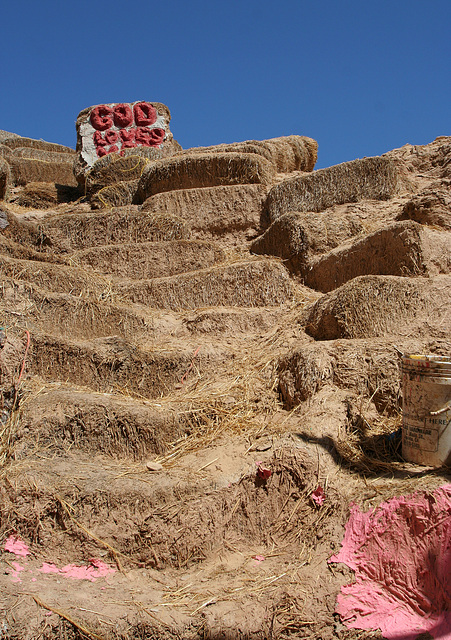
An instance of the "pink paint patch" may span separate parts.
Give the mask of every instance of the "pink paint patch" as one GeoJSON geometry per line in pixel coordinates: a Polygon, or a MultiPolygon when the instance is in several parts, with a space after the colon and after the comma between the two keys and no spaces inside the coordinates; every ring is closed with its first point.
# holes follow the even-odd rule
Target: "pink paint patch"
{"type": "Polygon", "coordinates": [[[253,558],[258,564],[264,561],[265,559],[266,558],[262,555],[255,555],[253,558]]]}
{"type": "Polygon", "coordinates": [[[44,563],[39,571],[43,573],[56,573],[72,579],[87,580],[94,582],[97,578],[106,577],[116,572],[116,570],[100,560],[92,559],[90,565],[83,565],[79,566],[74,564],[70,564],[65,566],[60,569],[55,564],[49,563],[44,563]]]}
{"type": "Polygon", "coordinates": [[[6,552],[7,551],[16,555],[24,557],[30,554],[28,546],[21,540],[17,537],[11,536],[6,540],[4,548],[6,552]]]}
{"type": "Polygon", "coordinates": [[[25,567],[21,565],[17,562],[13,561],[10,565],[14,568],[9,572],[12,577],[12,581],[16,583],[21,583],[22,581],[19,575],[20,572],[25,570],[25,567]]]}
{"type": "Polygon", "coordinates": [[[24,571],[25,569],[25,567],[21,565],[17,562],[14,561],[10,564],[14,567],[15,571],[24,571]]]}
{"type": "Polygon", "coordinates": [[[59,573],[60,571],[58,567],[55,564],[51,563],[46,563],[44,562],[42,566],[39,570],[40,572],[48,574],[51,573],[59,573]]]}
{"type": "Polygon", "coordinates": [[[389,500],[370,512],[362,513],[357,505],[353,505],[340,552],[330,558],[329,562],[343,562],[355,571],[355,582],[342,588],[337,600],[336,610],[348,628],[367,629],[380,629],[386,640],[414,640],[421,633],[427,632],[433,637],[442,640],[451,640],[451,483],[431,493],[421,492],[389,500]]]}

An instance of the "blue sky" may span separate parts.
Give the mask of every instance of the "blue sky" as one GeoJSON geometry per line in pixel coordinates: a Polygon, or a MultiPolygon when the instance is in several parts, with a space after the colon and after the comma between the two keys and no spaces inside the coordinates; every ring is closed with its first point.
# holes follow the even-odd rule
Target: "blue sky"
{"type": "Polygon", "coordinates": [[[106,102],[159,101],[168,105],[172,113],[171,131],[184,148],[293,134],[307,135],[319,141],[318,168],[365,156],[378,155],[407,143],[426,144],[439,135],[451,135],[451,0],[364,0],[248,0],[221,2],[214,0],[180,0],[120,2],[116,0],[27,1],[2,3],[1,16],[0,58],[3,62],[0,77],[0,129],[76,147],[75,121],[79,111],[88,106],[106,102]]]}

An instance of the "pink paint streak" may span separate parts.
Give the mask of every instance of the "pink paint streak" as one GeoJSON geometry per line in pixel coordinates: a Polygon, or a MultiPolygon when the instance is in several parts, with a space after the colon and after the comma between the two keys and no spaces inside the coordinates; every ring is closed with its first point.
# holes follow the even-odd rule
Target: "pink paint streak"
{"type": "Polygon", "coordinates": [[[99,578],[114,574],[116,570],[100,560],[93,559],[89,565],[81,565],[69,564],[59,569],[55,564],[49,563],[44,563],[39,571],[43,573],[56,573],[72,579],[87,580],[94,582],[99,578]]]}
{"type": "Polygon", "coordinates": [[[451,483],[431,493],[421,492],[389,500],[370,512],[362,513],[357,505],[353,505],[340,552],[330,558],[329,562],[343,562],[355,571],[355,582],[343,587],[338,597],[336,610],[348,628],[367,629],[379,628],[387,640],[414,640],[421,633],[429,632],[432,637],[442,640],[451,640],[451,483]]]}
{"type": "Polygon", "coordinates": [[[28,547],[24,542],[17,537],[12,535],[6,540],[4,548],[7,552],[13,553],[17,556],[21,556],[24,557],[30,554],[28,547]]]}
{"type": "Polygon", "coordinates": [[[13,561],[11,564],[13,568],[13,570],[9,572],[12,577],[12,581],[18,583],[22,582],[22,581],[19,575],[20,572],[25,570],[25,567],[21,565],[17,562],[13,561]]]}

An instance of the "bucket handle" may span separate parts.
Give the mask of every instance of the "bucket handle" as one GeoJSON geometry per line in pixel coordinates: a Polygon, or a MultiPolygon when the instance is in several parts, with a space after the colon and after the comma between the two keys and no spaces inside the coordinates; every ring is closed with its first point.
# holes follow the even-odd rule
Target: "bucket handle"
{"type": "Polygon", "coordinates": [[[451,409],[451,405],[449,404],[437,411],[431,411],[430,414],[432,416],[440,415],[442,413],[451,409]]]}

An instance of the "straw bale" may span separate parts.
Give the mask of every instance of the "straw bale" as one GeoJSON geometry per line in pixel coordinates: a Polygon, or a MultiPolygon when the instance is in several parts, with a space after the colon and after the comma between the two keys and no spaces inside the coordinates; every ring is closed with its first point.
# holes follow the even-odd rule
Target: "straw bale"
{"type": "Polygon", "coordinates": [[[127,181],[122,181],[106,186],[90,197],[91,209],[108,209],[114,207],[125,206],[135,202],[139,181],[138,179],[127,181]]]}
{"type": "Polygon", "coordinates": [[[138,401],[134,398],[118,397],[62,388],[49,390],[45,393],[37,396],[31,405],[25,404],[21,412],[21,427],[38,436],[41,444],[47,448],[63,447],[65,451],[73,445],[78,450],[90,453],[100,453],[123,460],[127,458],[142,460],[152,455],[160,455],[166,452],[167,444],[182,436],[186,428],[186,420],[183,415],[166,405],[163,407],[138,401]]]}
{"type": "Polygon", "coordinates": [[[270,184],[275,174],[274,166],[267,160],[258,154],[235,153],[196,153],[185,155],[180,155],[164,160],[157,161],[148,165],[145,169],[141,178],[139,188],[139,195],[142,202],[157,193],[180,189],[186,189],[254,183],[263,184],[270,184]]]}
{"type": "MultiPolygon", "coordinates": [[[[158,398],[173,391],[186,372],[192,360],[192,349],[170,350],[166,347],[158,351],[154,346],[149,350],[140,349],[117,335],[90,340],[72,340],[42,335],[35,332],[30,353],[31,369],[32,374],[41,376],[45,381],[55,381],[64,380],[72,384],[88,387],[97,392],[110,393],[115,389],[137,394],[145,398],[158,398]]],[[[233,355],[222,352],[214,353],[210,351],[208,354],[199,353],[196,362],[199,372],[205,372],[208,368],[215,369],[220,363],[224,363],[233,355]]]]}
{"type": "Polygon", "coordinates": [[[7,161],[0,157],[0,199],[6,199],[11,179],[11,175],[9,163],[7,161]]]}
{"type": "Polygon", "coordinates": [[[393,276],[361,276],[353,279],[332,292],[321,297],[311,308],[306,319],[305,331],[317,340],[332,340],[342,338],[382,337],[391,335],[399,337],[404,334],[420,335],[426,331],[428,335],[445,337],[451,333],[451,315],[449,310],[451,302],[451,275],[440,275],[432,278],[416,278],[393,276]]]}
{"type": "Polygon", "coordinates": [[[59,154],[55,154],[51,152],[46,152],[49,159],[45,159],[29,158],[10,156],[9,160],[11,167],[12,180],[15,185],[24,185],[30,182],[51,182],[71,186],[77,186],[73,171],[73,162],[67,162],[58,158],[59,154]]]}
{"type": "Polygon", "coordinates": [[[40,248],[44,239],[36,224],[27,220],[23,220],[20,215],[17,215],[11,211],[9,209],[6,204],[2,203],[3,223],[2,236],[7,238],[23,246],[27,250],[31,247],[29,246],[40,248]]]}
{"type": "Polygon", "coordinates": [[[281,263],[275,260],[264,260],[260,259],[209,268],[186,274],[136,282],[118,284],[115,290],[125,298],[156,308],[170,309],[177,311],[212,306],[226,306],[251,307],[280,305],[291,297],[293,292],[289,275],[281,263]]]}
{"type": "MultiPolygon", "coordinates": [[[[393,338],[374,338],[369,340],[365,339],[335,340],[312,343],[292,351],[280,359],[278,365],[278,373],[280,390],[286,408],[292,408],[303,402],[307,401],[325,386],[333,385],[341,389],[345,389],[362,398],[362,405],[371,399],[379,411],[397,415],[401,408],[401,392],[400,383],[401,377],[399,353],[393,344],[393,338]]],[[[397,341],[396,347],[405,353],[436,353],[439,347],[439,343],[427,338],[407,338],[397,341]]]]}
{"type": "Polygon", "coordinates": [[[411,220],[392,224],[349,245],[339,247],[313,260],[305,276],[305,285],[323,292],[331,291],[351,279],[361,275],[392,275],[407,276],[432,275],[440,273],[449,273],[451,269],[451,244],[448,232],[429,229],[411,220]]]}
{"type": "Polygon", "coordinates": [[[41,235],[46,239],[52,250],[59,250],[63,252],[108,244],[119,243],[187,239],[189,235],[185,221],[179,217],[167,214],[153,214],[141,213],[137,207],[130,206],[97,213],[80,213],[54,216],[43,221],[39,227],[41,235]]]}
{"type": "Polygon", "coordinates": [[[368,199],[384,200],[388,199],[396,193],[398,186],[398,173],[395,163],[387,157],[370,157],[344,163],[316,171],[311,174],[289,178],[273,187],[269,192],[266,204],[266,211],[271,223],[285,213],[292,211],[304,212],[311,211],[320,212],[334,205],[368,199]]]}
{"type": "Polygon", "coordinates": [[[33,149],[41,150],[47,152],[69,154],[71,155],[72,161],[75,154],[75,152],[72,148],[55,143],[50,143],[43,140],[39,140],[18,136],[12,133],[13,137],[7,137],[3,139],[2,144],[3,144],[11,149],[16,149],[20,147],[26,147],[33,149]]]}
{"type": "Polygon", "coordinates": [[[362,233],[363,227],[356,215],[338,215],[323,213],[308,213],[304,214],[293,212],[284,215],[274,221],[264,234],[251,243],[250,251],[256,254],[277,256],[285,260],[288,268],[292,271],[304,274],[308,268],[310,259],[315,256],[338,246],[346,240],[362,233]]]}
{"type": "Polygon", "coordinates": [[[224,153],[228,152],[237,153],[252,153],[262,156],[273,164],[277,172],[282,173],[287,173],[299,170],[308,172],[312,171],[316,163],[318,146],[316,141],[308,137],[294,135],[281,137],[260,141],[252,140],[228,144],[222,144],[206,147],[196,147],[185,150],[182,154],[207,153],[224,153]]]}
{"type": "Polygon", "coordinates": [[[38,209],[46,209],[57,205],[64,202],[69,202],[75,199],[80,195],[77,187],[72,187],[65,185],[61,185],[53,183],[39,182],[30,182],[24,186],[15,200],[15,204],[26,207],[38,209]]]}
{"type": "Polygon", "coordinates": [[[99,272],[125,278],[147,279],[173,275],[212,266],[218,262],[225,260],[226,254],[223,249],[208,242],[192,240],[174,240],[165,242],[129,243],[102,246],[78,252],[72,256],[71,261],[75,264],[88,265],[99,272]]]}
{"type": "Polygon", "coordinates": [[[142,206],[142,212],[166,213],[183,218],[192,230],[198,232],[203,231],[215,234],[222,234],[227,232],[252,228],[259,229],[263,203],[266,196],[266,187],[259,184],[249,184],[245,185],[222,186],[166,191],[147,198],[142,206]]]}
{"type": "Polygon", "coordinates": [[[405,204],[401,213],[397,219],[400,220],[405,220],[409,219],[425,225],[442,227],[451,231],[451,193],[449,189],[444,188],[438,185],[423,190],[405,204]]]}

